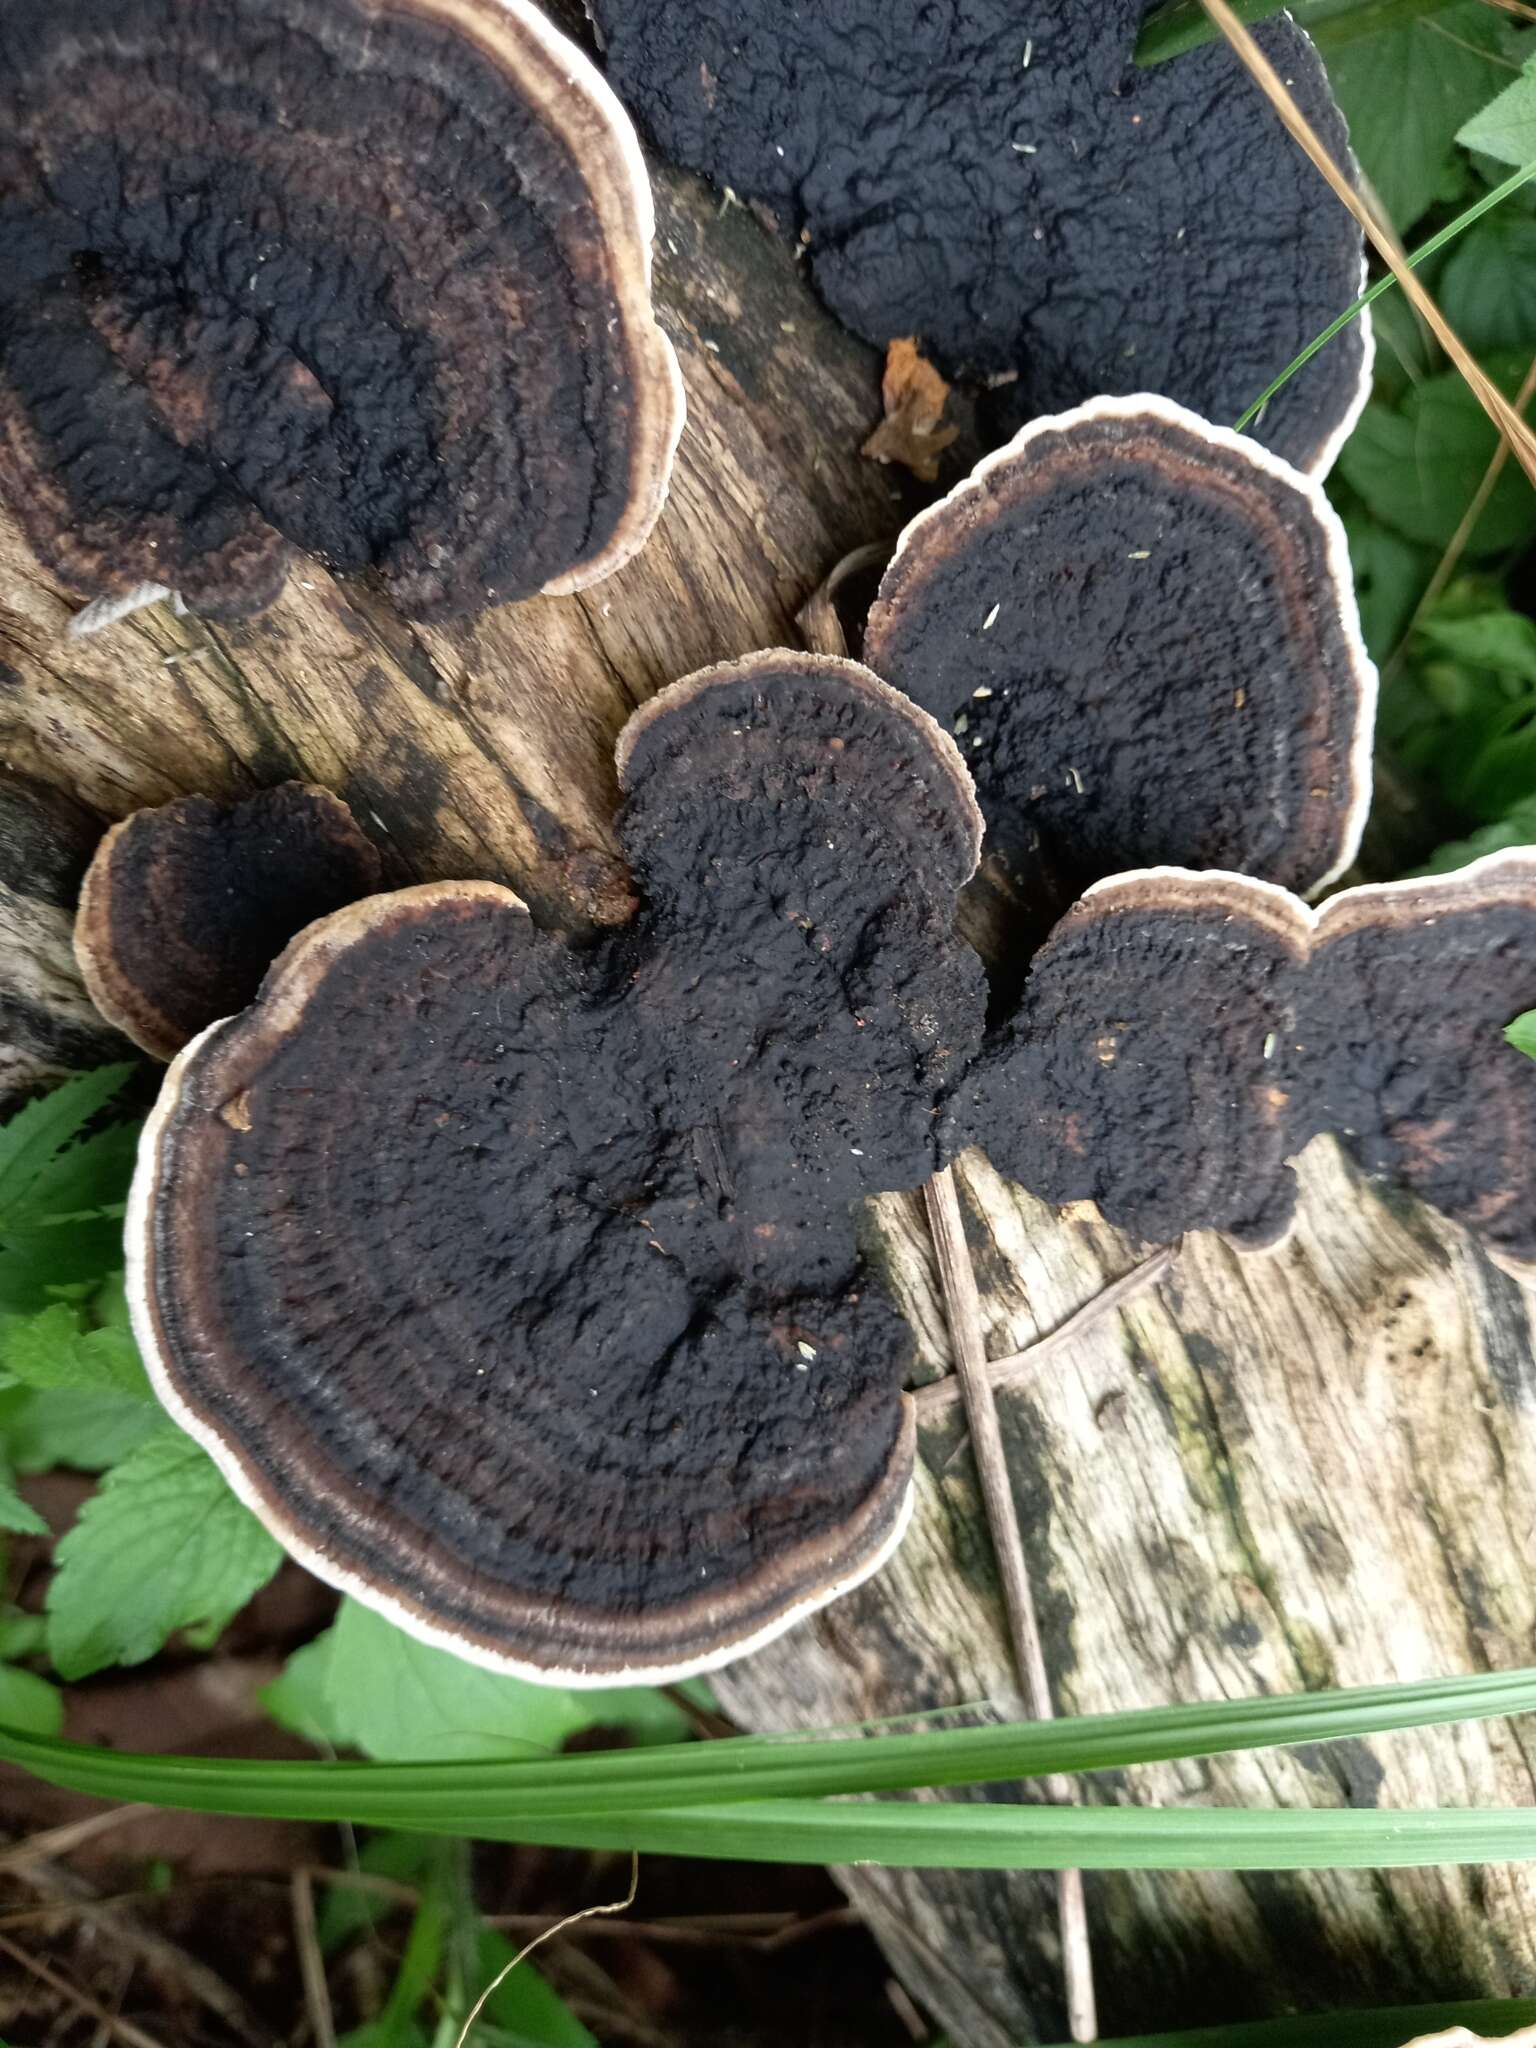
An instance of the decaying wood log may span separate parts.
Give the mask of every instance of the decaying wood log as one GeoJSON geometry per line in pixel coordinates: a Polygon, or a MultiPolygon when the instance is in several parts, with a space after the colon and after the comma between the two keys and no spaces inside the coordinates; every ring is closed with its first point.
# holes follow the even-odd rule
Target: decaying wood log
{"type": "MultiPolygon", "coordinates": [[[[998,1390],[998,1403],[1058,1710],[1084,1713],[1528,1664],[1536,1647],[1536,1373],[1530,1301],[1452,1224],[1363,1180],[1325,1138],[1303,1157],[1300,1224],[1282,1249],[1243,1258],[1206,1233],[1185,1240],[1164,1279],[998,1390]]],[[[1298,1875],[1089,1875],[1087,1882],[1103,2031],[1109,2035],[1262,2014],[1520,1991],[1536,1969],[1536,1874],[1524,1867],[1298,1875]]],[[[979,1701],[1000,1718],[1022,1710],[959,1401],[924,1395],[919,1512],[901,1553],[876,1580],[717,1681],[727,1708],[752,1727],[811,1727],[979,1701]]],[[[1044,1877],[858,1870],[843,1875],[904,1977],[960,2041],[983,2048],[1065,2037],[1052,1882],[1044,1877]]],[[[1530,1805],[1534,1756],[1527,1730],[1495,1724],[1113,1774],[1082,1785],[1088,1801],[1253,1805],[1530,1805]]],[[[993,1356],[1001,1358],[1055,1327],[1145,1254],[1085,1208],[1058,1212],[1022,1194],[972,1152],[956,1168],[993,1356]]],[[[925,1377],[951,1366],[932,1250],[919,1205],[906,1196],[878,1203],[871,1236],[918,1332],[925,1377]]]]}
{"type": "Polygon", "coordinates": [[[366,580],[338,584],[314,565],[296,570],[280,603],[254,621],[215,626],[158,604],[83,640],[65,637],[76,606],[37,565],[13,524],[0,520],[0,767],[66,793],[107,820],[189,790],[227,797],[295,775],[337,789],[385,846],[391,882],[469,875],[510,881],[540,917],[567,926],[623,916],[627,889],[609,828],[616,801],[612,741],[633,707],[691,668],[771,644],[797,644],[793,617],[837,555],[897,530],[908,507],[897,473],[860,458],[859,447],[879,413],[879,358],[839,330],[808,292],[791,250],[766,235],[751,214],[677,174],[657,172],[656,295],[683,366],[690,416],[664,517],[641,559],[579,597],[529,601],[445,630],[407,624],[366,580]]]}
{"type": "MultiPolygon", "coordinates": [[[[301,571],[268,616],[218,628],[157,605],[85,641],[65,638],[72,604],[0,525],[0,826],[0,1090],[117,1050],[86,1009],[65,948],[69,900],[91,839],[106,821],[188,790],[228,797],[296,775],[336,788],[380,839],[390,882],[464,875],[508,880],[544,920],[570,928],[623,915],[629,895],[612,837],[614,736],[633,705],[697,665],[794,638],[794,615],[840,555],[894,534],[907,508],[892,474],[857,454],[878,414],[878,362],[824,317],[785,249],[744,211],[667,172],[659,173],[658,299],[684,365],[691,414],[667,512],[649,548],[616,578],[579,597],[514,606],[453,630],[409,626],[371,588],[301,571]]],[[[1299,1232],[1283,1250],[1241,1262],[1213,1239],[1190,1239],[1163,1280],[1001,1393],[1002,1421],[1059,1710],[1083,1711],[1531,1662],[1536,1621],[1536,1369],[1527,1303],[1457,1229],[1367,1186],[1322,1142],[1307,1157],[1299,1232]]],[[[1536,1878],[1500,1870],[1302,1877],[1088,1879],[1106,2032],[1260,2012],[1526,1988],[1536,1965],[1536,1878]]],[[[748,1724],[805,1726],[981,1700],[996,1715],[1019,1709],[960,1406],[941,1395],[926,1402],[922,1492],[912,1537],[878,1580],[721,1680],[721,1691],[748,1724]]],[[[963,2044],[1062,2035],[1053,1882],[991,1874],[855,1872],[846,1878],[903,1974],[963,2044]]],[[[1092,1799],[1316,1804],[1529,1802],[1533,1765],[1520,1732],[1498,1725],[1155,1771],[1087,1788],[1092,1799]]],[[[1143,1255],[1089,1214],[1057,1214],[1017,1193],[972,1154],[958,1173],[994,1356],[1055,1325],[1143,1255]]],[[[948,1371],[948,1339],[920,1200],[893,1196],[874,1206],[869,1234],[915,1325],[925,1377],[948,1371]]]]}

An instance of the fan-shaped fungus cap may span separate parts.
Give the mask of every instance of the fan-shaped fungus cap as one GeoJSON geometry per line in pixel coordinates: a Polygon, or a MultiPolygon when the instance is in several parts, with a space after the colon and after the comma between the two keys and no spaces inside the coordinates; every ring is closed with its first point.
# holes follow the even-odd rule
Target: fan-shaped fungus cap
{"type": "Polygon", "coordinates": [[[287,949],[252,1008],[193,1043],[172,1068],[147,1134],[128,1224],[137,1332],[162,1396],[294,1554],[415,1632],[481,1662],[568,1684],[682,1675],[764,1640],[876,1568],[899,1537],[907,1511],[914,1439],[900,1380],[911,1346],[905,1324],[861,1268],[851,1210],[863,1191],[908,1183],[937,1164],[940,1104],[978,1045],[982,993],[974,960],[939,920],[958,883],[968,819],[963,770],[943,733],[863,670],[783,653],[687,681],[636,717],[623,741],[624,840],[649,894],[635,925],[583,951],[535,929],[515,897],[492,884],[442,883],[373,898],[314,925],[287,949]]]}
{"type": "Polygon", "coordinates": [[[871,612],[863,651],[870,665],[954,730],[976,781],[995,849],[1029,881],[1037,864],[1077,889],[1115,872],[1166,862],[1247,872],[1306,894],[1336,876],[1352,860],[1369,800],[1376,676],[1360,640],[1344,533],[1319,488],[1261,448],[1156,398],[1102,399],[1031,426],[906,529],[871,612]]]}
{"type": "MultiPolygon", "coordinates": [[[[817,287],[843,322],[878,346],[911,335],[951,374],[1007,379],[1012,425],[1103,392],[1158,391],[1218,420],[1234,420],[1362,286],[1362,240],[1246,72],[1222,45],[1143,70],[1131,58],[1146,0],[842,0],[842,5],[787,8],[757,0],[588,0],[615,85],[666,154],[780,210],[809,247],[817,287]]],[[[1271,399],[1259,431],[1266,443],[1309,472],[1327,470],[1369,391],[1369,333],[1357,321],[1271,399]]],[[[1291,21],[1268,21],[1259,38],[1336,161],[1349,161],[1346,133],[1315,49],[1291,21]]]]}
{"type": "Polygon", "coordinates": [[[272,600],[296,549],[343,573],[375,568],[406,612],[436,618],[597,580],[640,547],[660,510],[683,409],[676,365],[649,307],[651,198],[629,120],[586,57],[521,0],[9,0],[0,23],[0,484],[41,558],[84,596],[166,585],[211,615],[248,614],[272,600]]]}
{"type": "Polygon", "coordinates": [[[1524,1278],[1536,1277],[1536,1062],[1506,1043],[1503,1027],[1536,1002],[1536,852],[1499,853],[1444,877],[1346,890],[1315,911],[1285,892],[1245,877],[1164,869],[1116,877],[1090,890],[1033,960],[1021,1010],[980,1065],[969,1107],[971,1131],[1001,1168],[1045,1200],[1094,1199],[1107,1219],[1153,1240],[1214,1227],[1246,1247],[1282,1236],[1294,1207],[1294,1181],[1284,1162],[1321,1131],[1334,1134],[1369,1171],[1386,1174],[1479,1234],[1493,1259],[1524,1278]]]}
{"type": "Polygon", "coordinates": [[[231,805],[192,795],[133,814],[106,833],[86,873],[75,923],[75,954],[93,1001],[104,1016],[153,1057],[168,1061],[199,1031],[251,1002],[268,967],[291,938],[314,920],[379,889],[380,857],[344,802],[322,788],[291,781],[231,805]]]}
{"type": "Polygon", "coordinates": [[[1285,891],[1236,875],[1154,869],[1098,883],[1062,920],[1032,962],[1019,1009],[977,1067],[970,1128],[998,1167],[1040,1198],[1059,1203],[1092,1199],[1106,1219],[1150,1241],[1164,1241],[1207,1227],[1249,1246],[1274,1242],[1288,1229],[1295,1201],[1295,1182],[1284,1162],[1296,1149],[1291,1021],[1296,979],[1307,957],[1312,922],[1305,906],[1285,891]]]}
{"type": "Polygon", "coordinates": [[[1536,1061],[1506,1042],[1503,1028],[1536,1003],[1536,851],[1514,848],[1445,875],[1344,891],[1319,910],[1313,964],[1304,984],[1297,1026],[1318,1128],[1333,1131],[1367,1171],[1386,1174],[1475,1232],[1498,1264],[1527,1281],[1536,1281],[1536,1061]]]}

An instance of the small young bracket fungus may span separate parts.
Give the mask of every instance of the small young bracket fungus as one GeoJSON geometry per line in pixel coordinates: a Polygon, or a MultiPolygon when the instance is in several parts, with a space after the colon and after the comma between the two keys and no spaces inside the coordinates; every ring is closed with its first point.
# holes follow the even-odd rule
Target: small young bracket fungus
{"type": "Polygon", "coordinates": [[[404,611],[424,619],[472,612],[538,591],[569,592],[612,572],[643,543],[661,507],[683,410],[677,364],[650,311],[651,194],[633,128],[594,67],[523,0],[10,0],[0,17],[0,486],[43,561],[88,599],[158,584],[211,616],[246,615],[273,600],[296,550],[342,573],[376,569],[404,611]]]}
{"type": "MultiPolygon", "coordinates": [[[[1011,426],[1102,392],[1159,391],[1216,419],[1233,421],[1363,285],[1363,241],[1235,56],[1220,44],[1145,70],[1132,61],[1146,0],[863,0],[788,9],[759,0],[587,0],[614,84],[667,155],[777,209],[808,248],[817,287],[841,320],[878,347],[911,335],[949,375],[1000,381],[1011,426]]],[[[1327,470],[1369,394],[1370,334],[1357,320],[1272,398],[1258,429],[1264,442],[1318,475],[1327,470]]],[[[1286,18],[1261,27],[1259,40],[1336,161],[1350,163],[1345,128],[1312,43],[1286,18]]]]}
{"type": "Polygon", "coordinates": [[[292,937],[318,918],[379,889],[381,859],[343,801],[321,788],[292,781],[228,806],[194,795],[133,814],[106,833],[84,878],[74,930],[75,955],[92,998],[100,1012],[154,1058],[168,1061],[204,1027],[247,1006],[268,967],[292,937]]]}
{"type": "Polygon", "coordinates": [[[997,851],[1026,888],[1069,895],[1114,872],[1166,862],[1248,872],[1306,894],[1336,877],[1352,860],[1369,801],[1376,678],[1360,638],[1344,532],[1318,486],[1254,444],[1157,398],[1096,399],[1072,412],[1032,424],[905,530],[868,619],[864,659],[958,734],[997,851]]]}
{"type": "Polygon", "coordinates": [[[785,653],[761,656],[681,682],[633,719],[621,740],[622,838],[648,899],[633,925],[583,950],[535,929],[517,898],[491,883],[439,883],[373,898],[318,922],[288,947],[251,1008],[192,1043],[172,1068],[146,1135],[127,1228],[134,1323],[161,1397],[297,1557],[418,1634],[479,1662],[573,1685],[682,1675],[756,1645],[874,1570],[898,1540],[907,1514],[913,1453],[906,1326],[861,1266],[852,1211],[864,1192],[915,1183],[938,1164],[941,1107],[979,1045],[982,994],[976,961],[950,931],[955,893],[976,860],[980,826],[954,746],[924,714],[856,665],[785,653]]]}
{"type": "Polygon", "coordinates": [[[1234,875],[1155,869],[1113,878],[1090,889],[1034,959],[1021,1007],[980,1064],[969,1108],[970,1128],[1000,1168],[1047,1201],[1095,1200],[1107,1219],[1151,1240],[1214,1227],[1242,1247],[1272,1244],[1284,1235],[1294,1212],[1295,1180],[1285,1163],[1322,1131],[1335,1135],[1367,1170],[1387,1175],[1476,1232],[1497,1264],[1536,1280],[1536,1064],[1506,1043],[1502,1027],[1536,999],[1536,852],[1499,853],[1446,876],[1346,890],[1316,910],[1271,885],[1234,875]]]}

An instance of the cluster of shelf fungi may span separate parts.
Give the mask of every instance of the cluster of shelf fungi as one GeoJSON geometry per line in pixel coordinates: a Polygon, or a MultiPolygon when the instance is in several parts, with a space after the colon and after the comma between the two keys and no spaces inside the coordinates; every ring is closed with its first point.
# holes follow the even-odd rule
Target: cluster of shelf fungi
{"type": "MultiPolygon", "coordinates": [[[[1048,6],[1023,50],[1011,7],[838,9],[843,55],[738,6],[592,4],[614,82],[666,151],[779,210],[834,311],[876,341],[929,326],[946,371],[981,383],[1001,447],[901,534],[851,659],[773,649],[683,678],[632,716],[616,750],[634,914],[596,939],[542,930],[498,881],[443,881],[381,894],[377,851],[335,795],[292,783],[231,806],[192,796],[129,818],[103,841],[82,893],[75,946],[96,1005],[169,1071],[147,1130],[127,1226],[134,1322],[158,1393],[295,1555],[421,1635],[488,1664],[571,1684],[678,1677],[741,1654],[876,1570],[900,1538],[912,1496],[911,1334],[858,1248],[861,1198],[918,1185],[971,1144],[1045,1200],[1082,1201],[1152,1244],[1209,1229],[1248,1249],[1283,1238],[1296,1200],[1289,1162],[1319,1132],[1471,1228],[1510,1273],[1536,1272],[1536,1068],[1501,1035],[1536,998],[1536,854],[1506,853],[1445,877],[1319,894],[1350,868],[1368,805],[1376,678],[1360,641],[1343,534],[1318,484],[1369,387],[1363,320],[1286,387],[1252,439],[1219,428],[1355,290],[1361,246],[1224,52],[1139,74],[1128,64],[1138,7],[1048,6]],[[1009,921],[993,990],[956,917],[982,854],[1009,921]],[[1261,234],[1201,201],[1231,177],[1271,196],[1261,234]],[[1138,196],[1120,210],[1097,203],[1109,160],[1138,196]]],[[[0,488],[39,554],[101,617],[169,592],[212,617],[259,612],[300,557],[379,577],[404,613],[429,620],[597,580],[642,546],[661,509],[683,412],[675,361],[649,305],[651,203],[639,143],[609,85],[532,7],[481,0],[121,0],[15,0],[0,21],[9,192],[0,227],[0,488]],[[384,165],[377,214],[350,204],[341,138],[384,165]]],[[[1265,36],[1336,149],[1345,139],[1311,46],[1286,22],[1265,36]]]]}

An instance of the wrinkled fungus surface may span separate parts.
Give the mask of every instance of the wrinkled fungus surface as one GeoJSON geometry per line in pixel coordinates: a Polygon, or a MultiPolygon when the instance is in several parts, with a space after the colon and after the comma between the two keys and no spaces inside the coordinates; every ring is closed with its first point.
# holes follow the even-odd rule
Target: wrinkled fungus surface
{"type": "Polygon", "coordinates": [[[318,787],[289,782],[232,805],[193,795],[133,815],[107,833],[87,872],[75,924],[75,952],[94,1002],[104,1015],[151,1055],[167,1061],[199,1031],[252,1001],[264,974],[289,939],[314,920],[379,888],[380,856],[340,799],[318,787]]]}
{"type": "Polygon", "coordinates": [[[999,1166],[1045,1200],[1093,1199],[1108,1219],[1153,1241],[1214,1227],[1242,1245],[1276,1242],[1290,1224],[1297,1190],[1286,1162],[1321,1132],[1334,1135],[1367,1170],[1388,1176],[1476,1232],[1499,1264],[1536,1275],[1536,1062],[1506,1043],[1503,1026],[1536,1002],[1536,855],[1523,851],[1492,856],[1449,876],[1344,891],[1315,912],[1281,890],[1237,876],[1160,869],[1115,878],[1087,892],[1033,961],[1021,1008],[979,1065],[963,1116],[999,1166]]]}
{"type": "Polygon", "coordinates": [[[856,665],[788,654],[761,656],[681,683],[633,719],[621,742],[622,838],[646,901],[634,925],[584,951],[534,928],[515,896],[493,884],[443,883],[376,898],[314,926],[289,949],[252,1009],[190,1048],[168,1078],[140,1172],[130,1226],[138,1328],[162,1393],[297,1554],[420,1633],[488,1662],[578,1682],[697,1669],[766,1637],[873,1569],[901,1533],[913,1446],[902,1382],[910,1333],[860,1261],[851,1212],[863,1193],[914,1184],[939,1163],[940,1108],[979,1044],[980,970],[949,928],[955,892],[974,864],[980,828],[954,748],[927,717],[856,665]]]}
{"type": "Polygon", "coordinates": [[[1352,859],[1369,799],[1375,676],[1360,640],[1343,532],[1318,487],[1255,446],[1158,399],[1094,401],[1070,414],[1036,422],[906,530],[868,618],[864,658],[953,732],[975,778],[993,849],[1026,892],[1054,897],[1057,912],[1088,884],[1119,871],[1162,863],[1239,870],[1307,894],[1352,859]]]}
{"type": "MultiPolygon", "coordinates": [[[[1216,45],[1145,70],[1131,58],[1144,4],[1137,0],[848,0],[787,6],[763,0],[588,0],[614,85],[665,153],[741,194],[767,200],[807,242],[816,285],[843,322],[878,346],[911,335],[953,375],[1017,377],[1001,394],[1011,426],[1099,393],[1159,391],[1219,421],[1232,422],[1361,287],[1362,240],[1234,55],[1216,45]]],[[[1266,443],[1307,470],[1326,469],[1365,398],[1369,335],[1357,321],[1272,399],[1259,430],[1266,443]]],[[[1285,19],[1264,24],[1258,37],[1336,160],[1348,162],[1346,133],[1315,50],[1285,19]]]]}
{"type": "Polygon", "coordinates": [[[639,547],[659,510],[681,411],[675,364],[649,310],[650,196],[632,130],[588,60],[520,0],[79,0],[12,0],[0,13],[0,490],[45,561],[86,597],[159,584],[213,615],[250,613],[273,599],[296,550],[342,573],[376,569],[405,611],[444,617],[597,579],[639,547]]]}

